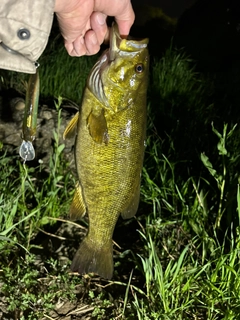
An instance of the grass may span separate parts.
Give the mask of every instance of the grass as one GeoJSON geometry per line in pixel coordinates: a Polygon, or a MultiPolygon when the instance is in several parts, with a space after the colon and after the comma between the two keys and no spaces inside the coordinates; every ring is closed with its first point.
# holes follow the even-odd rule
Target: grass
{"type": "MultiPolygon", "coordinates": [[[[224,187],[226,175],[222,175],[216,171],[204,159],[204,164],[209,170],[211,175],[217,177],[217,187],[220,191],[220,195],[216,192],[215,199],[218,209],[213,222],[208,229],[206,226],[211,218],[206,202],[206,193],[201,188],[210,184],[206,181],[196,183],[192,177],[186,181],[175,179],[174,174],[175,169],[173,164],[168,163],[167,159],[156,157],[155,173],[157,168],[164,173],[169,166],[168,172],[172,173],[172,179],[161,179],[162,188],[157,187],[155,181],[154,182],[144,169],[144,179],[147,183],[148,189],[144,184],[143,193],[148,203],[152,201],[152,212],[146,219],[146,226],[141,234],[145,243],[144,254],[140,255],[141,263],[140,267],[145,280],[147,299],[136,293],[134,305],[137,311],[138,319],[237,319],[239,314],[239,240],[239,223],[240,211],[235,206],[235,211],[238,216],[238,223],[234,226],[233,221],[227,230],[222,228],[221,234],[217,233],[222,217],[226,213],[222,200],[226,198],[224,187]],[[165,211],[171,211],[171,216],[166,219],[165,211]],[[166,202],[170,194],[175,201],[166,202]]],[[[220,141],[217,146],[221,157],[227,155],[219,145],[226,146],[226,141],[234,132],[234,128],[227,133],[227,126],[224,126],[223,135],[217,132],[220,141]]],[[[239,186],[236,184],[237,202],[239,206],[239,186]]],[[[223,171],[229,170],[225,164],[223,171]]],[[[156,138],[152,144],[156,145],[156,138]]],[[[153,179],[159,179],[155,175],[153,179]]]]}
{"type": "MultiPolygon", "coordinates": [[[[68,273],[70,260],[62,262],[55,256],[42,261],[37,250],[43,246],[35,241],[41,230],[54,235],[54,224],[60,219],[67,219],[67,213],[73,192],[74,180],[62,155],[63,145],[59,145],[59,126],[61,119],[61,98],[55,105],[59,114],[58,125],[53,134],[55,143],[48,167],[44,168],[42,164],[34,168],[23,164],[19,158],[2,152],[0,159],[0,246],[1,250],[0,273],[1,299],[6,302],[7,312],[17,319],[51,319],[57,303],[70,301],[78,312],[68,311],[68,315],[81,315],[88,311],[92,319],[137,319],[141,320],[220,319],[238,319],[240,312],[240,268],[239,264],[240,226],[239,149],[238,117],[227,123],[220,121],[216,104],[211,98],[212,82],[193,69],[193,63],[184,53],[169,49],[161,59],[153,61],[149,91],[147,146],[142,179],[140,208],[136,219],[118,223],[116,232],[124,226],[126,236],[134,230],[128,243],[120,239],[121,250],[115,246],[115,273],[113,281],[103,281],[91,275],[83,277],[68,273]]],[[[57,74],[55,86],[51,87],[51,76],[56,68],[54,55],[49,57],[52,64],[48,67],[47,61],[44,67],[47,78],[42,77],[42,88],[49,89],[46,94],[54,97],[60,95],[77,102],[80,98],[75,95],[78,82],[81,88],[86,79],[88,65],[75,59],[69,60],[57,74]],[[73,63],[82,64],[83,71],[81,79],[75,76],[80,73],[73,63]],[[77,73],[67,76],[70,69],[76,69],[77,73]],[[65,93],[66,81],[69,89],[69,94],[65,93]]]]}

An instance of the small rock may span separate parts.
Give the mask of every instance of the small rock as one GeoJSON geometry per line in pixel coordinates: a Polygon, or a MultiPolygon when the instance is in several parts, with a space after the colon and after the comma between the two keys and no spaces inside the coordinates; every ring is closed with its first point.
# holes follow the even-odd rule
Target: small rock
{"type": "Polygon", "coordinates": [[[43,112],[42,110],[41,116],[43,119],[50,120],[53,116],[52,117],[52,112],[50,111],[44,110],[43,112]]]}
{"type": "MultiPolygon", "coordinates": [[[[54,319],[58,318],[59,316],[57,312],[53,310],[49,312],[48,316],[54,319]]],[[[47,319],[48,318],[44,318],[43,320],[47,319]]]]}
{"type": "Polygon", "coordinates": [[[75,305],[69,301],[63,301],[65,302],[60,302],[57,304],[55,309],[58,314],[61,315],[65,315],[75,308],[77,306],[75,305]]]}
{"type": "Polygon", "coordinates": [[[15,109],[18,111],[24,110],[25,106],[25,102],[22,100],[18,100],[16,104],[15,105],[15,109]]]}

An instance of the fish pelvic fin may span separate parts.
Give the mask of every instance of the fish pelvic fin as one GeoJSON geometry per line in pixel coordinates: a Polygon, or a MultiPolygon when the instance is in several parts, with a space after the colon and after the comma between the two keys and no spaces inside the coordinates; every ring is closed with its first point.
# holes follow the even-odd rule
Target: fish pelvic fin
{"type": "Polygon", "coordinates": [[[76,130],[79,117],[79,113],[78,111],[70,121],[67,126],[63,134],[63,138],[64,140],[69,139],[75,136],[76,134],[76,130]]]}
{"type": "Polygon", "coordinates": [[[79,182],[76,183],[76,184],[74,196],[70,207],[69,214],[71,220],[77,220],[81,218],[85,215],[86,211],[86,207],[85,202],[83,198],[82,190],[81,186],[79,182]]]}
{"type": "Polygon", "coordinates": [[[80,274],[95,273],[103,278],[107,279],[111,279],[113,274],[113,254],[112,241],[111,239],[99,248],[95,242],[91,240],[88,235],[83,241],[80,246],[72,261],[71,270],[80,274]]]}

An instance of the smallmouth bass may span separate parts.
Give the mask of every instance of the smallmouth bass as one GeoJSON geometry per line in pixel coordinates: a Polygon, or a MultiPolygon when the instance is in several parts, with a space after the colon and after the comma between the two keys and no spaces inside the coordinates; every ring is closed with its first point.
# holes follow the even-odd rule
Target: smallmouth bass
{"type": "Polygon", "coordinates": [[[64,138],[72,132],[77,125],[77,134],[75,146],[75,160],[79,179],[70,209],[70,218],[75,219],[81,218],[87,211],[89,218],[89,232],[82,242],[72,262],[71,269],[81,274],[93,272],[104,278],[110,279],[113,274],[113,259],[112,236],[119,215],[126,219],[134,216],[138,208],[140,193],[140,183],[144,152],[144,143],[146,132],[146,103],[149,61],[147,45],[148,39],[138,40],[121,39],[116,23],[111,29],[110,48],[104,52],[92,69],[88,79],[79,113],[71,121],[64,133],[64,138]]]}

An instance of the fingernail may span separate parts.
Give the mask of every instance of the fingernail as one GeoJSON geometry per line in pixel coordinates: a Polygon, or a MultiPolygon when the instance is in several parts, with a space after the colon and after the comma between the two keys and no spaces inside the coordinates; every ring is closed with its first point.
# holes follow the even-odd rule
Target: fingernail
{"type": "Polygon", "coordinates": [[[98,13],[97,18],[97,20],[100,25],[104,25],[106,22],[106,16],[104,14],[98,13]]]}

